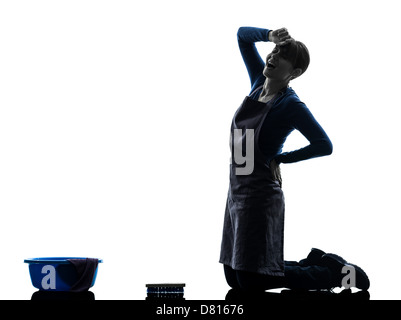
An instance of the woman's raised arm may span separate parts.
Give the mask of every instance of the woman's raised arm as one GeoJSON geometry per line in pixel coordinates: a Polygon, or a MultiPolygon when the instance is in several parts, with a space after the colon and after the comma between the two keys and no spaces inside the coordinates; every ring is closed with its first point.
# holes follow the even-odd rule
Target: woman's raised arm
{"type": "Polygon", "coordinates": [[[265,61],[261,57],[254,43],[262,41],[265,42],[269,41],[269,34],[270,30],[261,28],[249,27],[240,27],[237,34],[238,43],[242,57],[246,66],[251,83],[252,89],[255,84],[260,78],[263,74],[263,70],[265,65],[265,61]]]}

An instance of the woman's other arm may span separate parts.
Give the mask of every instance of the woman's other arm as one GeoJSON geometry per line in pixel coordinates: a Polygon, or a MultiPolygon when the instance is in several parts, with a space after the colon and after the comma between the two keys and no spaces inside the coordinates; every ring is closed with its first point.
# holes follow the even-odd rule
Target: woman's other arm
{"type": "Polygon", "coordinates": [[[291,163],[295,162],[328,155],[332,154],[333,147],[331,142],[326,133],[314,117],[310,111],[303,103],[299,102],[294,109],[296,109],[292,117],[292,124],[294,128],[301,132],[310,143],[308,146],[294,151],[282,153],[274,158],[277,164],[284,163],[291,163]]]}

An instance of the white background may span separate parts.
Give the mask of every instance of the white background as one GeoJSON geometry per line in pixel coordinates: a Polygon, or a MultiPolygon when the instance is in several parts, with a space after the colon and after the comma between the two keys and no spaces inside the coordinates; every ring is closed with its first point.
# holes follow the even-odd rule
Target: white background
{"type": "MultiPolygon", "coordinates": [[[[307,45],[312,56],[309,71],[291,84],[333,141],[334,151],[332,156],[281,166],[286,204],[285,257],[289,261],[304,258],[312,246],[339,254],[350,262],[360,265],[371,278],[371,299],[399,299],[400,227],[399,183],[400,179],[399,123],[400,27],[398,1],[385,0],[379,1],[215,1],[86,1],[16,1],[0,1],[0,256],[0,299],[29,299],[34,291],[24,259],[47,256],[78,256],[103,258],[93,290],[97,299],[145,299],[145,283],[186,282],[186,299],[223,299],[228,289],[218,260],[228,180],[229,151],[228,138],[232,115],[250,89],[248,76],[237,46],[236,32],[240,26],[274,28],[287,27],[291,35],[307,45]]],[[[284,151],[297,149],[308,144],[303,136],[295,131],[287,141],[284,151]]],[[[273,49],[272,43],[260,43],[258,47],[263,58],[273,49]]]]}

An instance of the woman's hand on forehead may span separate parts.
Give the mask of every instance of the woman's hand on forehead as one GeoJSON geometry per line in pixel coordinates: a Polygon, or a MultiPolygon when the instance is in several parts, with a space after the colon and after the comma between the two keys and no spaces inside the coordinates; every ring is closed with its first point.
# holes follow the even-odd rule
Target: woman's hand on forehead
{"type": "Polygon", "coordinates": [[[281,28],[270,32],[269,35],[269,40],[279,46],[283,46],[287,44],[292,41],[293,41],[292,37],[289,34],[287,29],[285,28],[281,28]]]}

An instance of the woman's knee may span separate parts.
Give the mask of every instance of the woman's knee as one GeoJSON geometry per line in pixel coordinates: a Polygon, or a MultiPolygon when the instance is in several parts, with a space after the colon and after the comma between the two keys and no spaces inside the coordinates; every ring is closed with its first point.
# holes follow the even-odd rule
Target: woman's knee
{"type": "Polygon", "coordinates": [[[260,286],[260,281],[259,281],[254,277],[258,275],[243,271],[237,271],[226,265],[224,265],[224,271],[226,280],[229,286],[234,289],[237,289],[245,291],[255,291],[256,287],[260,286]]]}
{"type": "Polygon", "coordinates": [[[260,275],[256,273],[249,272],[243,271],[237,271],[237,279],[241,290],[248,291],[261,291],[265,290],[263,284],[263,282],[260,275]]]}
{"type": "Polygon", "coordinates": [[[284,277],[270,276],[251,272],[239,271],[237,273],[237,278],[240,286],[242,290],[249,291],[262,291],[279,288],[283,287],[284,281],[284,277]]]}
{"type": "Polygon", "coordinates": [[[224,271],[226,280],[229,286],[234,289],[240,289],[240,286],[237,279],[237,275],[235,270],[234,270],[230,267],[226,265],[224,265],[224,271]]]}

